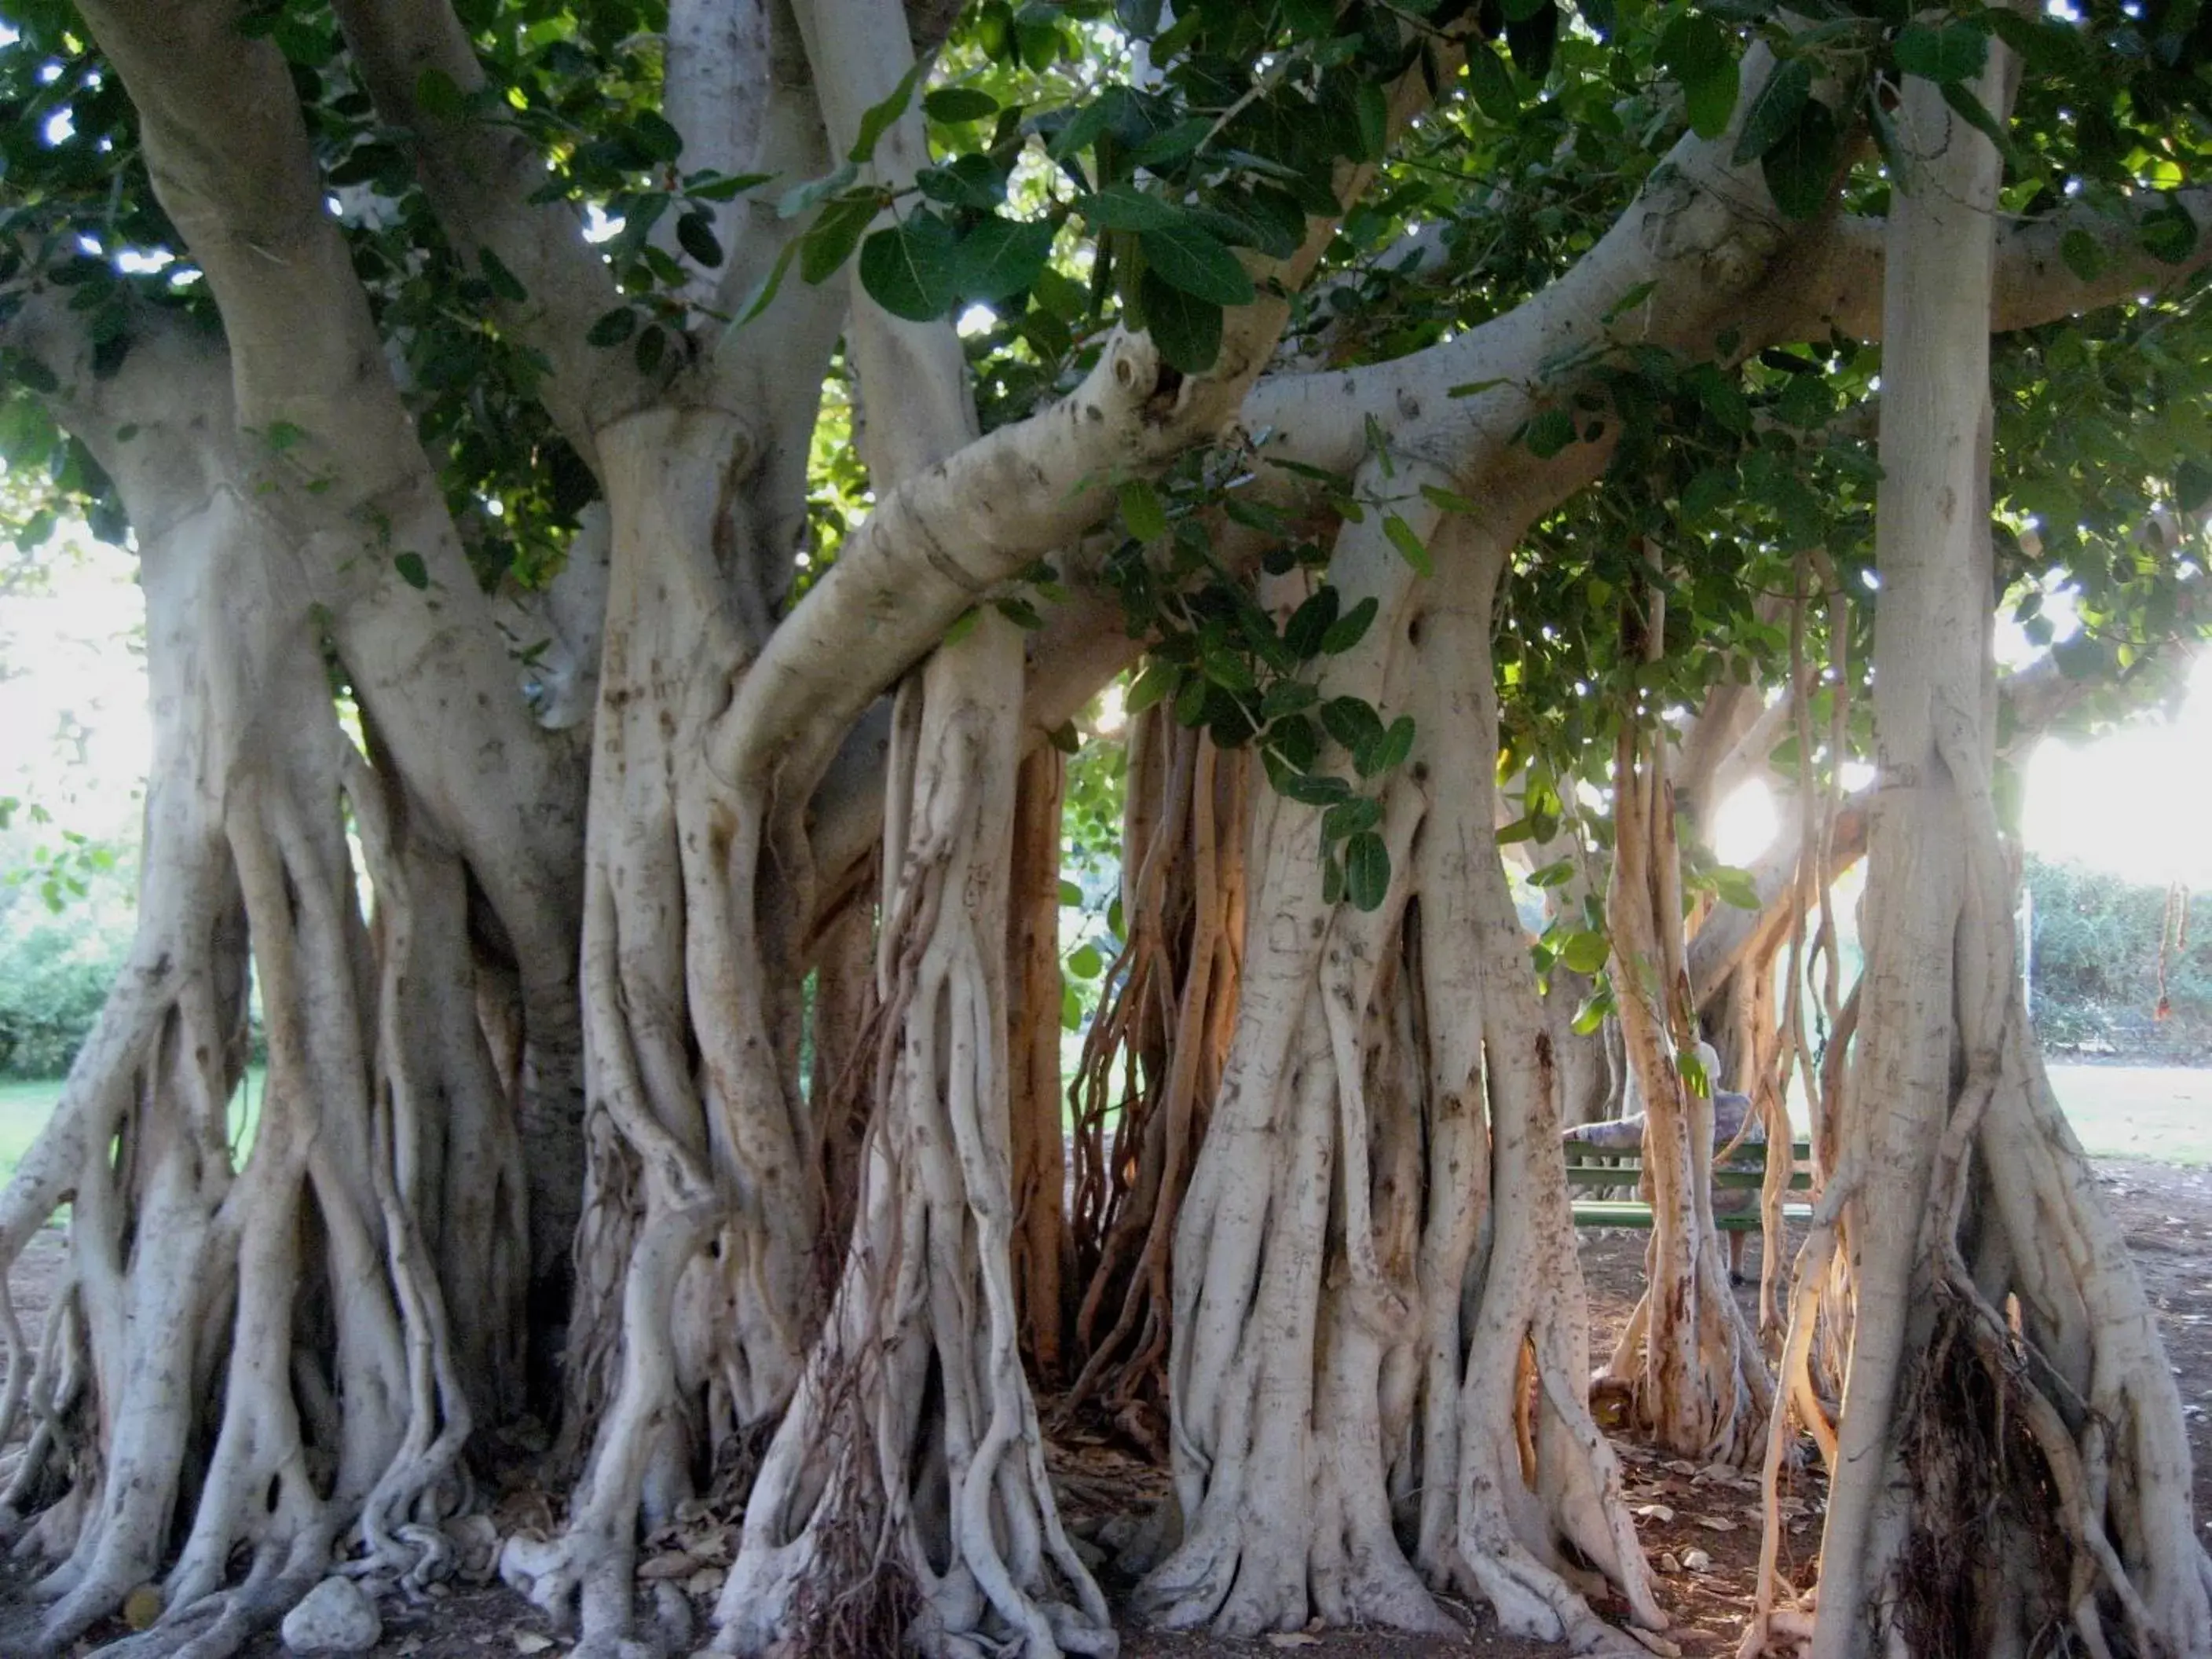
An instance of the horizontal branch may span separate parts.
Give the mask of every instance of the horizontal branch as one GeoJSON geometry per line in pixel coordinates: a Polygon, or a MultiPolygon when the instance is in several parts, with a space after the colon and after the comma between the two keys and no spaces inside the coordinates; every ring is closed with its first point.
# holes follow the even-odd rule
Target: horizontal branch
{"type": "MultiPolygon", "coordinates": [[[[1147,336],[1117,329],[1080,386],[1036,415],[994,430],[888,493],[845,543],[837,559],[771,638],[720,724],[711,757],[717,773],[732,781],[775,769],[809,792],[846,729],[877,696],[934,645],[962,612],[1107,516],[1123,479],[1157,473],[1179,455],[1229,430],[1288,320],[1286,293],[1304,283],[1335,233],[1337,220],[1314,219],[1296,252],[1255,269],[1260,298],[1226,314],[1218,361],[1206,374],[1188,377],[1167,366],[1147,336]]],[[[1429,98],[1428,78],[1416,64],[1390,89],[1391,128],[1401,131],[1429,98]]],[[[1372,164],[1341,165],[1335,181],[1338,201],[1354,202],[1373,179],[1372,164]]]]}
{"type": "MultiPolygon", "coordinates": [[[[1992,302],[1994,332],[2033,327],[2166,290],[2212,261],[2212,190],[2192,190],[2168,197],[2132,198],[2120,219],[2081,203],[2034,220],[2014,221],[2002,227],[1997,235],[1992,302]],[[2198,229],[2195,246],[2180,261],[2164,261],[2144,248],[2141,228],[2147,215],[2170,202],[2178,202],[2198,229]],[[2061,253],[2068,237],[2087,238],[2075,246],[2095,274],[2084,277],[2061,253]]],[[[1767,298],[1750,313],[1745,328],[1765,344],[1826,337],[1832,331],[1869,342],[1881,338],[1885,222],[1863,217],[1841,217],[1826,223],[1779,272],[1767,298]]]]}

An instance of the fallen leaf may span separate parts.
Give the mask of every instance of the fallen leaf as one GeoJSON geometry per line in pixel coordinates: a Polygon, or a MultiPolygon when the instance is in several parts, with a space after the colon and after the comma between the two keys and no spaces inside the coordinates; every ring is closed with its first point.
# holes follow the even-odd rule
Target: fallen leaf
{"type": "Polygon", "coordinates": [[[553,1638],[541,1633],[531,1632],[518,1632],[514,1638],[514,1644],[517,1651],[525,1655],[532,1655],[545,1652],[555,1645],[553,1638]]]}
{"type": "Polygon", "coordinates": [[[1698,1525],[1713,1531],[1722,1533],[1731,1532],[1738,1528],[1738,1522],[1719,1516],[1700,1515],[1692,1517],[1698,1525]]]}
{"type": "Polygon", "coordinates": [[[637,1578],[648,1582],[663,1579],[677,1579],[687,1577],[703,1565],[693,1553],[679,1550],[652,1557],[639,1565],[636,1573],[637,1578]]]}
{"type": "Polygon", "coordinates": [[[1300,1632],[1273,1632],[1266,1638],[1271,1645],[1281,1649],[1319,1645],[1322,1638],[1301,1630],[1300,1632]]]}
{"type": "Polygon", "coordinates": [[[1637,1507],[1634,1511],[1638,1516],[1662,1522],[1672,1522],[1676,1513],[1671,1507],[1662,1504],[1649,1503],[1637,1507]]]}

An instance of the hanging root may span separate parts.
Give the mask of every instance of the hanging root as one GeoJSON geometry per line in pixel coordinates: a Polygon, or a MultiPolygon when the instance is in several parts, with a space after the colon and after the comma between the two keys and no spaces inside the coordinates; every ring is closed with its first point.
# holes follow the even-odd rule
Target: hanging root
{"type": "Polygon", "coordinates": [[[1105,979],[1113,988],[1086,1036],[1073,1100],[1076,1156],[1075,1255],[1085,1285],[1074,1328],[1082,1364],[1062,1406],[1068,1413],[1096,1396],[1133,1435],[1164,1455],[1165,1362],[1171,1318],[1170,1260],[1177,1214],[1221,1076],[1234,1021],[1242,944],[1243,800],[1242,767],[1221,757],[1207,733],[1176,726],[1166,707],[1154,706],[1132,722],[1123,850],[1125,943],[1105,979]]]}
{"type": "MultiPolygon", "coordinates": [[[[1646,1107],[1642,1164],[1650,1190],[1653,1224],[1646,1255],[1647,1288],[1607,1369],[1607,1379],[1627,1388],[1637,1418],[1662,1444],[1685,1456],[1745,1464],[1755,1454],[1771,1401],[1765,1358],[1729,1287],[1712,1211],[1713,1111],[1711,1079],[1700,1091],[1687,1085],[1676,1062],[1695,1038],[1685,951],[1674,795],[1668,776],[1666,741],[1626,722],[1619,738],[1614,771],[1615,849],[1607,903],[1624,1047],[1646,1107]]],[[[1663,637],[1664,598],[1656,581],[1647,590],[1646,652],[1656,654],[1663,637]]]]}
{"type": "Polygon", "coordinates": [[[723,1591],[718,1644],[731,1652],[763,1654],[800,1631],[804,1652],[865,1653],[901,1624],[926,1654],[971,1659],[1012,1647],[1034,1659],[1112,1652],[1117,1644],[1103,1598],[1061,1529],[1019,1350],[1019,1314],[1012,1287],[1004,954],[1012,744],[1022,645],[1012,624],[988,617],[968,642],[943,649],[899,700],[893,775],[911,811],[894,812],[886,834],[887,898],[879,963],[874,1127],[863,1163],[859,1219],[830,1322],[767,1454],[747,1507],[743,1546],[723,1591]]]}

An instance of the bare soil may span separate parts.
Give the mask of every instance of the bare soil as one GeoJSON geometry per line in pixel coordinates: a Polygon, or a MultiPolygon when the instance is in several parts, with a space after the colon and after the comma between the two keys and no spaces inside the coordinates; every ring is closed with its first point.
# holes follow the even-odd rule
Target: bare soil
{"type": "MultiPolygon", "coordinates": [[[[1620,1443],[1645,1547],[1662,1567],[1662,1597],[1676,1623],[1669,1636],[1689,1656],[1731,1652],[1749,1608],[1759,1538],[1755,1477],[1667,1459],[1626,1440],[1620,1443]]],[[[2212,1171],[2129,1159],[2099,1162],[2104,1193],[2121,1221],[2160,1322],[2187,1414],[2196,1463],[2196,1510],[2212,1540],[2212,1171]]],[[[380,1659],[475,1659],[486,1655],[533,1654],[560,1659],[567,1646],[532,1609],[495,1585],[463,1588],[416,1607],[387,1596],[380,1659]]],[[[1131,1659],[1291,1653],[1316,1659],[1421,1659],[1447,1653],[1547,1659],[1560,1649],[1502,1636],[1486,1612],[1460,1607],[1468,1633],[1456,1641],[1410,1639],[1376,1632],[1303,1632],[1244,1642],[1127,1629],[1122,1652],[1131,1659]]],[[[1053,1470],[1072,1531],[1109,1539],[1166,1490],[1164,1474],[1104,1436],[1076,1432],[1052,1449],[1053,1470]]],[[[1594,1353],[1603,1354],[1642,1287],[1644,1236],[1632,1231],[1584,1231],[1581,1255],[1592,1302],[1594,1353]]],[[[726,1521],[702,1515],[679,1534],[648,1541],[647,1559],[668,1565],[681,1551],[698,1565],[681,1580],[702,1632],[732,1537],[726,1521]]],[[[52,1228],[39,1237],[11,1275],[16,1307],[33,1342],[62,1267],[62,1236],[52,1228]]],[[[1817,1551],[1823,1485],[1815,1474],[1796,1476],[1783,1567],[1796,1577],[1817,1551]]],[[[247,1650],[257,1659],[276,1659],[284,1650],[271,1632],[247,1650]]],[[[1747,1251],[1745,1274],[1755,1285],[1759,1245],[1747,1251]]],[[[502,1521],[520,1521],[528,1497],[517,1496],[502,1521]]],[[[97,1632],[79,1649],[85,1652],[120,1630],[97,1632]]],[[[1738,1291],[1753,1313],[1755,1289],[1738,1291]]]]}

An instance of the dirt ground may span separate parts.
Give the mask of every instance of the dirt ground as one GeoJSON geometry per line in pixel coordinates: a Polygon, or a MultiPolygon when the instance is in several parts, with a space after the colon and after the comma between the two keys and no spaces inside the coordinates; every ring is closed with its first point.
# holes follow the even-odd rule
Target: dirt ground
{"type": "MultiPolygon", "coordinates": [[[[1676,1622],[1669,1635],[1686,1656],[1730,1653],[1748,1609],[1759,1537],[1755,1478],[1665,1459],[1631,1442],[1620,1444],[1646,1549],[1661,1566],[1662,1598],[1676,1622]]],[[[2097,1165],[2106,1197],[2119,1217],[2160,1320],[2187,1414],[2196,1462],[2196,1508],[2212,1540],[2212,1170],[2106,1159],[2097,1165]]],[[[533,1611],[495,1586],[462,1589],[415,1609],[386,1597],[381,1659],[477,1659],[486,1655],[533,1654],[560,1659],[567,1646],[533,1611]]],[[[1368,1631],[1289,1635],[1243,1643],[1125,1629],[1122,1652],[1131,1659],[1292,1652],[1315,1659],[1411,1659],[1448,1653],[1531,1659],[1562,1650],[1504,1637],[1486,1612],[1456,1607],[1469,1631],[1458,1641],[1415,1640],[1368,1631]]],[[[1095,1534],[1115,1508],[1164,1489],[1160,1475],[1098,1440],[1079,1437],[1052,1457],[1072,1531],[1095,1534]]],[[[1580,1247],[1593,1308],[1592,1351],[1601,1356],[1625,1320],[1642,1283],[1642,1234],[1587,1231],[1580,1247]]],[[[729,1546],[729,1529],[702,1517],[683,1536],[648,1542],[647,1556],[669,1565],[685,1548],[684,1597],[665,1594],[664,1604],[684,1598],[703,1626],[729,1546]]],[[[32,1332],[45,1312],[61,1259],[60,1234],[49,1229],[26,1255],[12,1278],[18,1310],[32,1332]]],[[[1814,1553],[1823,1494],[1818,1477],[1802,1477],[1791,1494],[1786,1571],[1814,1553]]],[[[284,1652],[272,1632],[247,1650],[257,1659],[274,1659],[284,1652]]],[[[1759,1250],[1753,1240],[1744,1268],[1755,1283],[1759,1250]]],[[[1751,1312],[1755,1291],[1739,1291],[1751,1312]]]]}

